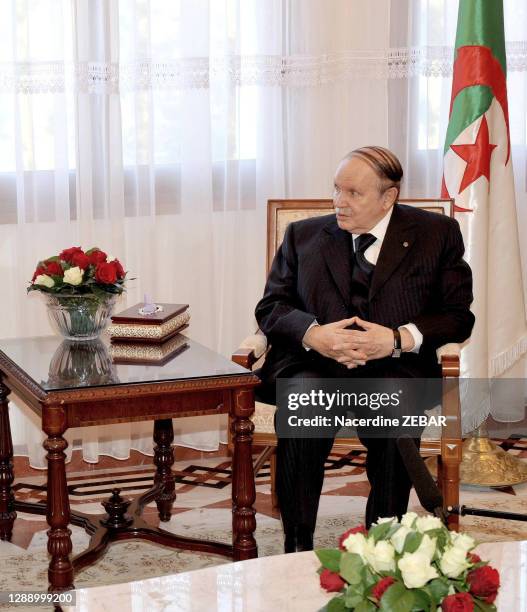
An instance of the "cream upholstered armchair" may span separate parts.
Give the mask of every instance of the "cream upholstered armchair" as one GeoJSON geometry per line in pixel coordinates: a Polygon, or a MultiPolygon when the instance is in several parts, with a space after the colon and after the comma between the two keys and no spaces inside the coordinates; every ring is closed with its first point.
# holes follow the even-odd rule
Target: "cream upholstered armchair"
{"type": "MultiPolygon", "coordinates": [[[[460,347],[456,344],[448,344],[437,350],[438,362],[442,365],[443,388],[442,406],[433,409],[446,417],[446,426],[433,428],[428,426],[423,433],[420,452],[424,456],[437,456],[438,482],[441,489],[446,507],[459,504],[459,468],[461,460],[461,430],[459,388],[458,384],[460,347]]],[[[277,249],[282,242],[286,227],[291,222],[315,216],[325,215],[333,211],[332,200],[269,200],[268,205],[267,228],[267,252],[266,269],[268,273],[277,249]]],[[[272,499],[274,509],[278,508],[275,488],[277,439],[274,428],[274,414],[277,407],[256,401],[255,412],[252,418],[255,427],[253,441],[256,446],[265,447],[254,463],[255,473],[268,461],[270,462],[272,499]]],[[[260,367],[264,360],[267,349],[266,337],[258,331],[245,339],[232,357],[233,361],[249,369],[260,367]]],[[[401,203],[418,207],[441,214],[453,215],[453,201],[441,199],[436,200],[426,199],[404,200],[400,199],[401,203]]],[[[337,438],[332,449],[366,450],[357,438],[337,438]]],[[[449,529],[458,530],[458,516],[449,516],[449,529]]]]}

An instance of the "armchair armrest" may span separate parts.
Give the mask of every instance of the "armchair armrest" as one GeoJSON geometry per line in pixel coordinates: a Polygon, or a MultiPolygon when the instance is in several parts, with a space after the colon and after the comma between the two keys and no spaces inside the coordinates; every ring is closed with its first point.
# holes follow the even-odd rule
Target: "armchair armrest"
{"type": "Polygon", "coordinates": [[[261,333],[257,333],[249,336],[244,339],[237,350],[232,355],[231,360],[248,369],[251,369],[258,359],[263,356],[267,349],[267,338],[261,333]]]}
{"type": "Polygon", "coordinates": [[[448,343],[438,348],[436,352],[437,358],[442,367],[442,377],[459,377],[460,371],[460,356],[461,348],[459,344],[453,343],[448,343]]]}
{"type": "Polygon", "coordinates": [[[442,413],[446,418],[446,422],[442,432],[442,444],[443,448],[442,455],[445,456],[449,453],[460,456],[458,458],[460,462],[462,432],[461,431],[461,422],[459,388],[460,362],[460,356],[461,348],[459,344],[454,343],[450,343],[440,347],[436,352],[438,360],[442,367],[443,386],[442,413]],[[447,447],[451,446],[451,450],[447,447]]]}

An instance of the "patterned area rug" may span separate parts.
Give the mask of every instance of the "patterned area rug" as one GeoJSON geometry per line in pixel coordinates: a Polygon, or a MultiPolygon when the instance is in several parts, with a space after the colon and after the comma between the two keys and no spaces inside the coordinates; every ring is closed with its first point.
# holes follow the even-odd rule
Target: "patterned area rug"
{"type": "MultiPolygon", "coordinates": [[[[162,527],[172,532],[229,543],[231,539],[230,482],[230,459],[212,458],[195,461],[177,462],[174,466],[178,482],[173,517],[162,527]]],[[[76,575],[75,586],[83,587],[129,581],[185,571],[228,562],[224,557],[182,552],[137,540],[115,543],[98,562],[76,575]]],[[[361,523],[369,487],[364,472],[364,455],[358,452],[344,453],[331,455],[326,466],[326,476],[315,536],[315,547],[334,546],[340,534],[351,525],[361,523]]],[[[47,587],[46,524],[43,517],[20,513],[15,525],[13,543],[0,542],[0,560],[3,570],[0,576],[0,590],[28,590],[47,587]]],[[[88,474],[80,472],[68,475],[72,508],[91,513],[100,513],[100,501],[106,498],[114,487],[119,487],[125,495],[139,493],[151,486],[153,471],[149,465],[108,470],[88,474]]],[[[260,557],[283,553],[283,540],[280,522],[271,507],[268,465],[257,475],[257,527],[256,536],[260,557]]],[[[461,487],[461,503],[470,506],[519,512],[527,512],[527,482],[518,486],[499,489],[461,487]]],[[[480,541],[527,539],[527,523],[475,517],[462,517],[462,528],[480,541]]],[[[46,496],[43,476],[27,478],[16,486],[17,498],[32,501],[42,500],[46,496]]],[[[73,551],[79,552],[88,545],[88,537],[81,528],[72,527],[73,551]]],[[[502,444],[512,453],[527,457],[527,441],[522,440],[502,444]]],[[[145,511],[146,520],[159,525],[155,505],[151,504],[145,511]]],[[[412,491],[410,510],[423,512],[416,497],[412,491]]]]}

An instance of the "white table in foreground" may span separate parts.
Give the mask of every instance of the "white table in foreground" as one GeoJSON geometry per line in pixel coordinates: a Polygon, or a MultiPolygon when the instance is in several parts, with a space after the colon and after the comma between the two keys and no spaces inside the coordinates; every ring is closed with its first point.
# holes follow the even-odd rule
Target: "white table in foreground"
{"type": "MultiPolygon", "coordinates": [[[[76,590],[77,600],[76,606],[63,609],[78,612],[130,611],[137,612],[199,612],[203,610],[227,612],[265,612],[276,609],[282,611],[318,611],[333,597],[320,588],[316,571],[319,566],[318,560],[313,552],[300,553],[260,558],[134,582],[76,590]]],[[[527,610],[527,541],[481,544],[476,551],[500,571],[501,583],[500,593],[496,603],[499,612],[516,612],[527,610]]]]}

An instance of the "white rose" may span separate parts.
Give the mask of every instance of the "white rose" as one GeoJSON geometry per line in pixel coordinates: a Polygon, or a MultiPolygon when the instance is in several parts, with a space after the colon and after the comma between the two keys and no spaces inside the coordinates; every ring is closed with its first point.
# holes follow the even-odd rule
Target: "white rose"
{"type": "Polygon", "coordinates": [[[433,579],[438,577],[438,571],[431,565],[427,556],[419,551],[412,553],[405,553],[398,563],[398,566],[401,571],[404,584],[408,588],[421,588],[428,582],[433,579]]]}
{"type": "Polygon", "coordinates": [[[402,524],[397,531],[392,535],[390,539],[395,548],[398,553],[402,553],[407,535],[413,531],[406,526],[402,524]]]}
{"type": "Polygon", "coordinates": [[[475,547],[475,540],[470,536],[466,534],[462,534],[455,532],[450,532],[450,538],[452,543],[455,548],[459,548],[467,552],[471,550],[475,547]]]}
{"type": "Polygon", "coordinates": [[[394,561],[395,549],[388,541],[381,540],[376,543],[375,546],[367,547],[365,550],[366,559],[375,572],[391,571],[395,571],[395,559],[394,561]]]}
{"type": "Polygon", "coordinates": [[[381,517],[377,520],[375,524],[379,525],[383,523],[392,522],[397,518],[393,516],[391,517],[381,517]]]}
{"type": "Polygon", "coordinates": [[[45,274],[42,274],[37,276],[34,282],[35,285],[41,285],[49,288],[53,287],[55,283],[53,279],[49,276],[45,274]]]}
{"type": "Polygon", "coordinates": [[[469,567],[469,564],[466,557],[466,551],[461,548],[451,547],[446,549],[439,563],[441,571],[449,578],[456,578],[469,567]]]}
{"type": "Polygon", "coordinates": [[[348,552],[358,554],[366,563],[366,550],[371,547],[371,543],[369,543],[362,533],[353,533],[348,536],[342,543],[343,546],[348,552]]]}
{"type": "Polygon", "coordinates": [[[427,516],[422,516],[417,518],[416,525],[416,529],[421,532],[425,532],[426,531],[443,527],[443,524],[439,518],[429,515],[425,515],[427,516]]]}
{"type": "Polygon", "coordinates": [[[401,521],[401,525],[411,528],[414,522],[414,520],[418,518],[418,515],[414,512],[408,512],[402,516],[401,521]]]}
{"type": "Polygon", "coordinates": [[[437,538],[431,538],[426,534],[424,534],[423,538],[419,546],[416,551],[425,554],[431,563],[434,556],[436,550],[436,546],[437,538]]]}
{"type": "Polygon", "coordinates": [[[64,272],[63,282],[75,286],[80,285],[83,279],[83,272],[78,266],[70,268],[64,272]]]}

